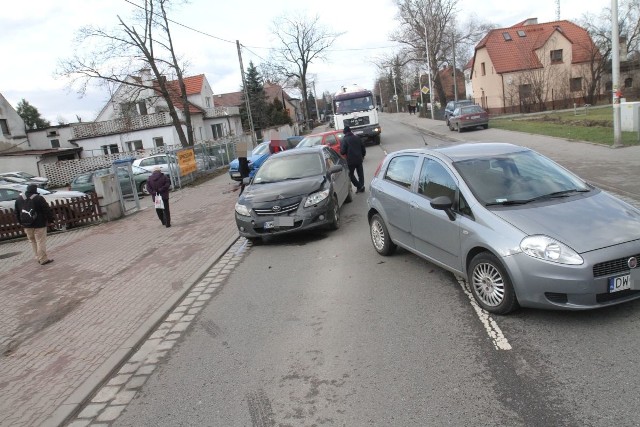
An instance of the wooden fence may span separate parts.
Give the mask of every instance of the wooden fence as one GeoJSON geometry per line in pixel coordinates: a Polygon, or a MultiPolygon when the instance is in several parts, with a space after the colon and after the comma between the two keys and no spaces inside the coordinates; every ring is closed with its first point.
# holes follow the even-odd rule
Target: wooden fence
{"type": "MultiPolygon", "coordinates": [[[[57,200],[50,202],[50,206],[56,219],[55,223],[49,226],[49,232],[61,231],[65,231],[70,228],[81,226],[101,221],[102,217],[102,213],[98,201],[98,196],[94,193],[82,197],[63,200],[57,200]]],[[[0,241],[22,237],[26,236],[22,227],[17,221],[14,209],[0,210],[0,241]]]]}

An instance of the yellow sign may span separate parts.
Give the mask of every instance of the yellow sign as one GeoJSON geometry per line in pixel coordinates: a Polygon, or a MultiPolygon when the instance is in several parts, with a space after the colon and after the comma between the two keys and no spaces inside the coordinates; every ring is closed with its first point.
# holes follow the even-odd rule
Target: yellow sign
{"type": "Polygon", "coordinates": [[[179,151],[176,153],[178,166],[180,171],[180,175],[183,176],[187,175],[196,171],[197,169],[195,154],[193,149],[185,149],[179,151]]]}
{"type": "Polygon", "coordinates": [[[424,95],[425,93],[425,95],[429,93],[429,88],[427,86],[423,86],[421,90],[424,95]]]}

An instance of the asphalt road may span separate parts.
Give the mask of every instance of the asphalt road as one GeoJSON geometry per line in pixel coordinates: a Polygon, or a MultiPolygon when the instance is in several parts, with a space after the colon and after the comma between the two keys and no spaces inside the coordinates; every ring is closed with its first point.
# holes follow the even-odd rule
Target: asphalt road
{"type": "MultiPolygon", "coordinates": [[[[637,413],[640,372],[637,351],[640,341],[640,301],[590,312],[558,312],[522,309],[509,316],[479,318],[464,290],[451,274],[402,250],[390,257],[381,257],[372,249],[366,221],[366,194],[357,194],[353,203],[344,206],[342,228],[336,232],[319,232],[277,239],[252,247],[195,320],[183,339],[156,371],[113,426],[169,426],[192,425],[227,426],[357,426],[493,425],[632,426],[640,423],[637,413]],[[495,332],[501,332],[508,347],[496,347],[495,332]]],[[[397,123],[386,123],[382,146],[369,147],[364,170],[368,180],[383,156],[383,151],[426,145],[449,144],[397,123]]]]}

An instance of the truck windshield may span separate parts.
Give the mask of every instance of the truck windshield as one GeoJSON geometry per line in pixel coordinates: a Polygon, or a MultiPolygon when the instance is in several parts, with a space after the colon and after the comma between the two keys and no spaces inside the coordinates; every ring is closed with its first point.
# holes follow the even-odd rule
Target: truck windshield
{"type": "Polygon", "coordinates": [[[335,110],[337,114],[343,114],[360,111],[366,111],[374,109],[373,101],[371,96],[363,96],[365,97],[360,97],[348,99],[338,100],[335,101],[335,110]]]}

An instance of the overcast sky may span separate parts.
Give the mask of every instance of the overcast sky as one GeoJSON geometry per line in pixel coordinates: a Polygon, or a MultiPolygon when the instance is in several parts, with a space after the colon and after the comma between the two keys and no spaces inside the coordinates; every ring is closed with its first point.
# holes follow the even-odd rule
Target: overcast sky
{"type": "MultiPolygon", "coordinates": [[[[240,68],[235,40],[246,46],[242,53],[245,69],[251,59],[257,66],[269,57],[269,48],[277,45],[271,31],[274,19],[288,11],[303,13],[309,16],[319,15],[321,24],[333,32],[345,32],[337,40],[325,60],[312,64],[309,71],[310,77],[315,78],[318,97],[323,91],[336,92],[341,85],[354,83],[367,87],[372,86],[378,73],[376,59],[394,52],[394,44],[389,41],[389,34],[397,27],[395,2],[391,0],[327,0],[319,1],[297,0],[192,0],[170,15],[171,19],[197,31],[174,25],[172,31],[176,48],[189,62],[188,76],[204,72],[215,94],[241,90],[240,68]]],[[[140,4],[139,0],[12,0],[4,2],[0,22],[0,44],[3,48],[3,65],[0,70],[0,91],[13,107],[23,98],[36,107],[44,118],[56,125],[59,117],[68,122],[75,122],[78,115],[84,121],[93,121],[108,98],[108,94],[98,87],[91,87],[84,98],[69,90],[67,81],[53,77],[59,59],[73,56],[73,37],[81,25],[97,25],[110,28],[116,26],[118,14],[126,21],[134,7],[130,2],[140,4]]],[[[539,23],[556,20],[556,0],[541,0],[526,2],[510,0],[458,0],[459,20],[465,22],[472,13],[481,21],[494,23],[499,27],[507,27],[528,18],[537,17],[539,23]]],[[[597,13],[611,4],[610,0],[560,0],[560,19],[577,20],[586,12],[597,13]]]]}

